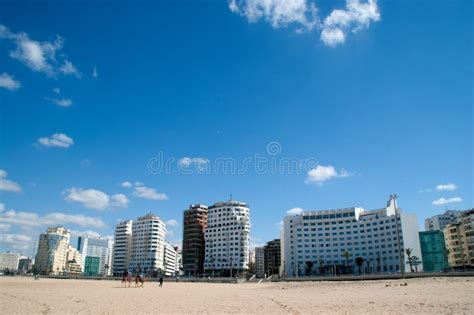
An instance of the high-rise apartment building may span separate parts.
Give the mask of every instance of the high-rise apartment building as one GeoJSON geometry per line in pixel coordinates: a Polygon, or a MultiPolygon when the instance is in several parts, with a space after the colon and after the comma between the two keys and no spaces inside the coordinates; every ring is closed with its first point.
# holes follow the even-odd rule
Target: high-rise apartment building
{"type": "Polygon", "coordinates": [[[284,218],[281,261],[282,265],[281,274],[290,277],[318,274],[338,274],[351,271],[359,272],[359,268],[356,264],[356,258],[361,257],[364,262],[360,269],[362,273],[367,272],[400,271],[402,267],[406,271],[411,271],[404,253],[407,248],[412,249],[412,255],[421,260],[421,252],[416,215],[403,212],[396,206],[396,196],[392,195],[385,208],[370,211],[355,207],[334,210],[312,211],[305,211],[298,215],[289,215],[284,218]],[[346,252],[350,252],[348,257],[342,256],[346,252]]]}
{"type": "Polygon", "coordinates": [[[38,248],[35,260],[34,268],[35,272],[43,274],[57,274],[66,271],[66,266],[70,236],[70,232],[63,227],[49,227],[44,234],[43,232],[39,237],[38,248]]]}
{"type": "Polygon", "coordinates": [[[462,213],[458,222],[449,224],[444,229],[445,244],[448,252],[448,261],[451,268],[458,269],[474,268],[474,209],[471,209],[462,213]]]}
{"type": "Polygon", "coordinates": [[[179,259],[178,254],[178,249],[167,242],[165,242],[164,251],[164,274],[167,276],[173,276],[177,275],[176,270],[178,269],[179,271],[178,262],[179,264],[178,259],[179,259]]]}
{"type": "Polygon", "coordinates": [[[185,210],[183,216],[183,230],[182,253],[182,262],[184,275],[188,276],[193,275],[202,274],[205,256],[205,242],[204,235],[208,222],[208,208],[206,205],[198,204],[189,205],[189,209],[185,210]]]}
{"type": "Polygon", "coordinates": [[[87,236],[79,236],[78,239],[77,249],[80,251],[82,259],[82,270],[84,273],[85,267],[86,257],[100,257],[99,275],[111,275],[112,271],[113,242],[114,241],[110,239],[87,236]]]}
{"type": "Polygon", "coordinates": [[[255,273],[257,278],[263,278],[265,275],[265,259],[264,248],[262,247],[255,247],[255,273]]]}
{"type": "Polygon", "coordinates": [[[114,236],[113,259],[112,265],[113,275],[118,276],[123,275],[124,271],[129,268],[132,240],[132,220],[122,221],[116,225],[114,236]]]}
{"type": "Polygon", "coordinates": [[[132,223],[132,234],[131,253],[129,269],[132,273],[136,273],[140,272],[145,275],[153,276],[164,271],[164,254],[166,229],[165,224],[159,217],[151,213],[147,214],[147,215],[140,217],[132,223]]]}
{"type": "Polygon", "coordinates": [[[223,274],[242,272],[248,270],[249,257],[250,211],[247,204],[234,200],[216,203],[208,208],[208,225],[205,231],[205,263],[204,267],[206,272],[217,271],[223,274]]]}
{"type": "Polygon", "coordinates": [[[264,270],[268,277],[274,274],[278,275],[280,267],[281,259],[281,248],[280,239],[275,239],[268,242],[264,247],[264,270]]]}
{"type": "Polygon", "coordinates": [[[451,223],[455,223],[458,222],[463,211],[457,210],[447,210],[445,213],[438,215],[425,219],[425,230],[428,231],[438,230],[443,231],[446,226],[451,223]]]}
{"type": "Polygon", "coordinates": [[[16,253],[7,252],[3,252],[1,253],[0,254],[0,269],[1,271],[6,270],[14,271],[15,270],[21,270],[18,268],[19,264],[20,255],[16,253]]]}

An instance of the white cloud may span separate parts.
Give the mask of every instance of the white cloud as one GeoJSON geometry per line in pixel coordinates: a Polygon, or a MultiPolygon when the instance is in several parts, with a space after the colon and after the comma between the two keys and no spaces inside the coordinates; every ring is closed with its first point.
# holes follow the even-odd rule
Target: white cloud
{"type": "Polygon", "coordinates": [[[72,224],[84,227],[91,227],[100,228],[105,226],[101,219],[82,215],[73,215],[56,212],[41,216],[33,212],[18,212],[14,210],[8,210],[8,211],[0,213],[0,223],[19,225],[23,227],[29,227],[48,226],[57,225],[72,224]]]}
{"type": "Polygon", "coordinates": [[[72,63],[64,58],[64,53],[62,52],[64,41],[62,37],[58,36],[53,40],[40,42],[30,38],[28,34],[23,32],[17,33],[13,33],[5,26],[0,24],[0,39],[4,39],[11,40],[15,45],[15,49],[9,52],[10,57],[20,61],[34,71],[44,73],[49,76],[53,77],[60,73],[77,76],[77,69],[72,63]]]}
{"type": "Polygon", "coordinates": [[[47,147],[51,147],[68,148],[72,145],[74,144],[74,143],[73,139],[66,135],[62,133],[55,133],[57,134],[53,134],[50,138],[46,137],[40,138],[38,139],[38,143],[43,146],[47,147]]]}
{"type": "Polygon", "coordinates": [[[166,200],[169,198],[163,193],[157,192],[154,188],[150,188],[145,186],[135,186],[135,188],[134,195],[141,198],[153,200],[166,200]]]}
{"type": "Polygon", "coordinates": [[[1,74],[0,75],[0,88],[4,88],[8,90],[13,91],[18,89],[21,87],[21,83],[17,80],[14,79],[14,76],[9,75],[9,74],[5,72],[1,74]]]}
{"type": "Polygon", "coordinates": [[[60,88],[53,88],[52,92],[53,90],[53,94],[54,93],[58,95],[62,92],[61,91],[60,88]]]}
{"type": "Polygon", "coordinates": [[[12,192],[21,192],[22,190],[19,184],[11,180],[7,179],[8,175],[6,171],[2,169],[0,169],[0,190],[12,192]]]}
{"type": "Polygon", "coordinates": [[[458,197],[455,197],[451,198],[447,198],[449,199],[444,198],[440,198],[436,200],[435,200],[431,203],[436,206],[446,205],[446,204],[462,202],[462,198],[458,197]]]}
{"type": "Polygon", "coordinates": [[[61,107],[70,107],[73,103],[72,99],[68,98],[45,98],[45,99],[53,104],[54,104],[61,107]]]}
{"type": "Polygon", "coordinates": [[[121,186],[125,188],[129,188],[132,187],[132,183],[128,181],[125,181],[121,183],[121,186]]]}
{"type": "Polygon", "coordinates": [[[63,64],[59,67],[59,71],[67,75],[73,75],[77,77],[77,78],[81,78],[81,74],[80,73],[77,69],[69,60],[65,60],[63,64]]]}
{"type": "Polygon", "coordinates": [[[15,250],[23,250],[23,251],[30,248],[32,244],[31,244],[33,240],[30,236],[19,234],[0,234],[0,245],[11,248],[15,250]]]}
{"type": "Polygon", "coordinates": [[[84,207],[92,209],[101,210],[111,207],[127,207],[129,200],[126,195],[122,194],[115,194],[111,196],[99,190],[93,189],[70,188],[65,190],[64,194],[66,195],[64,199],[70,202],[76,202],[81,203],[84,207]]]}
{"type": "Polygon", "coordinates": [[[299,215],[305,211],[301,208],[295,207],[297,208],[293,208],[287,211],[287,215],[292,216],[299,215]]]}
{"type": "Polygon", "coordinates": [[[174,219],[172,219],[167,221],[166,220],[166,225],[169,226],[178,226],[178,221],[174,219]]]}
{"type": "Polygon", "coordinates": [[[111,196],[111,204],[112,206],[121,207],[125,207],[128,205],[129,201],[129,199],[123,194],[116,194],[111,196]]]}
{"type": "Polygon", "coordinates": [[[101,237],[101,234],[95,231],[89,230],[82,231],[74,230],[70,230],[71,237],[74,238],[80,236],[88,236],[97,238],[101,237]]]}
{"type": "Polygon", "coordinates": [[[229,9],[233,12],[246,17],[250,23],[256,22],[261,19],[263,19],[270,23],[274,28],[285,27],[291,24],[297,26],[299,30],[304,29],[311,30],[318,24],[317,9],[315,4],[307,0],[231,0],[229,3],[229,9]]]}
{"type": "Polygon", "coordinates": [[[6,207],[5,208],[5,204],[0,202],[0,212],[1,212],[5,211],[6,207]]]}
{"type": "Polygon", "coordinates": [[[334,178],[347,177],[351,175],[350,173],[343,169],[337,171],[334,167],[330,165],[326,166],[318,165],[317,167],[308,171],[307,176],[305,182],[308,184],[316,183],[317,184],[321,184],[326,181],[334,178]]]}
{"type": "Polygon", "coordinates": [[[108,207],[110,202],[110,197],[105,193],[101,191],[94,189],[71,188],[66,190],[67,196],[66,194],[65,200],[72,202],[77,202],[83,204],[87,208],[102,210],[108,207]]]}
{"type": "Polygon", "coordinates": [[[369,0],[363,3],[359,0],[347,0],[345,10],[337,9],[332,11],[330,15],[325,18],[322,25],[321,38],[324,44],[333,47],[345,42],[346,37],[349,32],[355,33],[367,27],[372,23],[380,20],[380,13],[376,0],[369,0]]]}
{"type": "Polygon", "coordinates": [[[346,0],[345,9],[335,9],[321,22],[317,14],[318,11],[314,0],[229,0],[229,7],[232,12],[244,16],[252,23],[263,19],[271,24],[275,28],[284,27],[295,24],[297,33],[301,33],[305,30],[311,31],[317,29],[320,33],[320,38],[323,43],[330,47],[334,47],[345,42],[349,32],[355,33],[367,27],[373,22],[380,21],[380,12],[377,4],[377,0],[346,0]]]}
{"type": "Polygon", "coordinates": [[[457,187],[456,185],[452,183],[447,183],[449,184],[441,184],[437,186],[436,185],[436,190],[439,191],[453,191],[457,189],[457,187]]]}
{"type": "Polygon", "coordinates": [[[11,226],[10,224],[1,224],[0,222],[0,231],[5,232],[9,230],[11,226]]]}
{"type": "Polygon", "coordinates": [[[98,74],[96,66],[93,67],[92,76],[95,80],[96,79],[98,78],[98,74]]]}

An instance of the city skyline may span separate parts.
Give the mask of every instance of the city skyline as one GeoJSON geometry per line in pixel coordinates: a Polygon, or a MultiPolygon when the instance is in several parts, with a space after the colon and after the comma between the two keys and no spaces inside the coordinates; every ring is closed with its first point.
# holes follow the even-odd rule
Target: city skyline
{"type": "Polygon", "coordinates": [[[181,248],[183,211],[191,204],[211,205],[230,197],[248,203],[251,210],[251,248],[280,237],[280,222],[287,213],[351,207],[376,208],[392,193],[399,195],[399,208],[417,215],[420,231],[426,218],[443,213],[446,208],[464,210],[473,208],[472,123],[472,30],[470,22],[471,2],[416,4],[368,1],[305,1],[304,11],[288,9],[279,16],[254,7],[256,15],[249,15],[244,1],[146,4],[111,7],[97,4],[97,10],[87,10],[80,4],[26,2],[21,7],[12,2],[0,4],[0,251],[14,251],[31,257],[38,235],[48,227],[62,225],[71,230],[71,244],[81,233],[111,237],[118,222],[153,212],[167,224],[169,242],[181,248]],[[328,19],[335,10],[341,10],[352,20],[349,28],[328,19]],[[293,171],[271,171],[274,160],[281,167],[283,159],[295,162],[293,171]],[[219,161],[232,161],[237,171],[218,169],[219,161]],[[366,19],[356,18],[355,9],[367,13],[366,19]],[[256,167],[261,158],[265,159],[265,170],[256,167]],[[170,171],[156,167],[169,161],[170,171]],[[349,3],[364,4],[356,8],[349,3]]]}

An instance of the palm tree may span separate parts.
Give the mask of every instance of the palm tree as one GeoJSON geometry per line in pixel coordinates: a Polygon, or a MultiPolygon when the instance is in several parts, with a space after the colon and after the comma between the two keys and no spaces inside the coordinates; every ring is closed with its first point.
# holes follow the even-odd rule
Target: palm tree
{"type": "MultiPolygon", "coordinates": [[[[409,248],[408,247],[405,251],[406,254],[408,258],[408,263],[410,267],[410,271],[413,272],[413,263],[411,253],[412,255],[413,249],[409,248]]],[[[403,266],[400,267],[403,268],[403,266]]]]}
{"type": "Polygon", "coordinates": [[[358,266],[359,274],[361,274],[361,269],[363,262],[364,264],[364,259],[361,257],[356,257],[355,260],[356,265],[358,266]]]}
{"type": "Polygon", "coordinates": [[[320,269],[320,274],[323,274],[324,272],[324,262],[323,258],[320,257],[318,261],[319,261],[320,269]]]}
{"type": "Polygon", "coordinates": [[[347,271],[349,266],[348,260],[349,262],[349,256],[350,258],[351,254],[348,250],[345,250],[342,254],[343,257],[345,257],[346,261],[345,267],[346,271],[347,274],[349,272],[347,271]]]}
{"type": "Polygon", "coordinates": [[[311,275],[312,268],[314,264],[313,263],[312,261],[306,261],[306,274],[307,276],[311,275]]]}

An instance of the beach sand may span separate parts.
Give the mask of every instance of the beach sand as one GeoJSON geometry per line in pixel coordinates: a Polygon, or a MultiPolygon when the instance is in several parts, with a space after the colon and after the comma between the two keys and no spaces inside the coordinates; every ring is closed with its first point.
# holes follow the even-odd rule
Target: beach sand
{"type": "Polygon", "coordinates": [[[335,313],[339,314],[390,313],[474,314],[474,278],[431,278],[400,280],[361,281],[345,282],[296,282],[229,284],[165,282],[161,289],[157,283],[146,283],[144,288],[126,288],[121,287],[121,281],[71,280],[0,277],[0,314],[120,314],[143,313],[167,314],[174,313],[220,314],[225,313],[241,313],[322,314],[335,313]]]}

